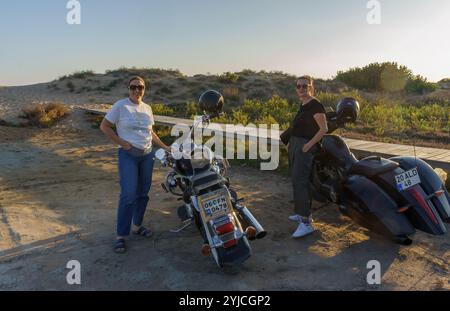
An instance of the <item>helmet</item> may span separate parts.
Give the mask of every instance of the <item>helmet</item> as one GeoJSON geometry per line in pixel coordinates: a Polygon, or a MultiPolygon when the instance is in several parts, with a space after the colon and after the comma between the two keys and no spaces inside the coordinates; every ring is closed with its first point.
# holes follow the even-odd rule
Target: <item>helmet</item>
{"type": "Polygon", "coordinates": [[[348,97],[348,98],[341,99],[337,105],[336,111],[337,119],[338,123],[344,124],[350,122],[354,122],[356,121],[360,111],[359,103],[356,99],[348,97]]]}
{"type": "Polygon", "coordinates": [[[213,90],[208,90],[201,95],[199,99],[199,105],[200,109],[210,114],[217,115],[221,112],[224,104],[224,99],[222,95],[222,94],[217,91],[213,90]]]}

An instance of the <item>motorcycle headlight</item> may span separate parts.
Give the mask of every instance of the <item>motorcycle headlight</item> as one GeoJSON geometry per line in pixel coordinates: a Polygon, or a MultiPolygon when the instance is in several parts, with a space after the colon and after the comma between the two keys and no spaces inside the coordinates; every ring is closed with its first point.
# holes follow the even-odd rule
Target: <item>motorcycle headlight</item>
{"type": "Polygon", "coordinates": [[[214,167],[217,173],[223,176],[225,175],[227,170],[230,166],[227,160],[221,157],[217,156],[216,156],[213,161],[214,167]]]}

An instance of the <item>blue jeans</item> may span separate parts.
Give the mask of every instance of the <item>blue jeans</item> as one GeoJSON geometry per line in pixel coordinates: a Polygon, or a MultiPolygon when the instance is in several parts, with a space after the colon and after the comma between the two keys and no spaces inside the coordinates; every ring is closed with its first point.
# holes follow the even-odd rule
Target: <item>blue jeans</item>
{"type": "Polygon", "coordinates": [[[141,226],[149,199],[148,193],[149,193],[152,181],[152,176],[154,160],[154,152],[140,156],[133,155],[119,147],[118,158],[118,165],[120,184],[120,195],[117,218],[117,236],[129,236],[132,222],[137,226],[141,226]]]}

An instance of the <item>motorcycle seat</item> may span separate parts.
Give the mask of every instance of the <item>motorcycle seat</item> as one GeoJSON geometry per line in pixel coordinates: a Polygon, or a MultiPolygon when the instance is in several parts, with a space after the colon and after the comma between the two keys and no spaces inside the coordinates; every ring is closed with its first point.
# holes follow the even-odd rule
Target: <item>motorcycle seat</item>
{"type": "Polygon", "coordinates": [[[382,158],[378,156],[372,156],[361,160],[353,164],[350,168],[348,172],[349,175],[354,175],[352,174],[361,175],[370,178],[393,170],[400,166],[399,164],[390,160],[382,158]]]}
{"type": "Polygon", "coordinates": [[[222,182],[222,178],[216,173],[211,171],[209,174],[207,173],[196,176],[192,179],[192,184],[193,188],[197,191],[201,191],[200,190],[222,182]]]}

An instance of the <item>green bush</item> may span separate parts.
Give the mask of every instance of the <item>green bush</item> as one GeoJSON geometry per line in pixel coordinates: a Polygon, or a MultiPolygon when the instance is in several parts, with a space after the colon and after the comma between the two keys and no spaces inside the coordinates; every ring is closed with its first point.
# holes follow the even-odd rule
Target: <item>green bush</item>
{"type": "Polygon", "coordinates": [[[111,89],[114,88],[121,83],[123,83],[125,86],[125,81],[124,81],[121,79],[115,79],[111,81],[110,81],[107,86],[107,87],[111,89]]]}
{"type": "Polygon", "coordinates": [[[136,75],[140,76],[145,79],[149,78],[153,79],[157,78],[170,77],[178,78],[179,77],[185,77],[179,70],[175,69],[171,69],[149,68],[144,68],[130,67],[132,68],[124,67],[120,67],[119,69],[113,70],[106,70],[106,74],[112,75],[115,77],[130,77],[136,75]]]}
{"type": "Polygon", "coordinates": [[[232,119],[228,121],[232,121],[227,123],[239,124],[246,125],[251,122],[250,121],[248,114],[239,109],[234,111],[233,112],[232,119]]]}
{"type": "Polygon", "coordinates": [[[152,108],[153,114],[158,115],[171,116],[175,115],[175,111],[171,108],[163,104],[159,103],[154,103],[150,105],[152,108]]]}
{"type": "Polygon", "coordinates": [[[199,115],[202,113],[199,106],[197,102],[191,101],[187,103],[186,104],[186,109],[185,116],[189,118],[191,118],[194,116],[199,115]]]}
{"type": "Polygon", "coordinates": [[[438,84],[429,82],[428,83],[426,78],[420,76],[416,76],[408,80],[405,87],[405,91],[408,93],[413,94],[423,94],[435,91],[438,87],[438,84]]]}
{"type": "Polygon", "coordinates": [[[388,132],[400,133],[404,132],[415,133],[421,132],[436,133],[450,131],[449,116],[450,112],[450,108],[436,104],[418,107],[405,104],[393,104],[389,102],[384,102],[380,101],[372,105],[368,105],[360,112],[359,120],[367,129],[372,129],[377,136],[381,136],[388,132]]]}
{"type": "Polygon", "coordinates": [[[240,77],[238,74],[229,72],[226,72],[224,73],[218,77],[218,79],[220,82],[227,83],[234,83],[238,82],[238,81],[240,77]]]}
{"type": "Polygon", "coordinates": [[[334,110],[335,110],[338,102],[342,99],[346,97],[349,97],[354,98],[359,102],[360,106],[361,109],[368,105],[368,101],[356,90],[352,90],[354,91],[348,91],[339,93],[319,92],[316,94],[316,98],[323,104],[325,108],[330,108],[334,110]]]}
{"type": "Polygon", "coordinates": [[[339,71],[336,76],[336,80],[340,81],[356,89],[368,91],[391,92],[405,91],[406,93],[415,94],[421,94],[435,90],[438,86],[434,83],[428,82],[425,78],[419,75],[413,75],[411,70],[394,62],[386,62],[382,63],[373,63],[361,68],[358,67],[350,69],[346,71],[339,71]]]}
{"type": "Polygon", "coordinates": [[[240,100],[240,93],[239,88],[235,87],[227,87],[225,88],[224,88],[222,93],[224,97],[227,101],[232,101],[236,102],[240,100]]]}

